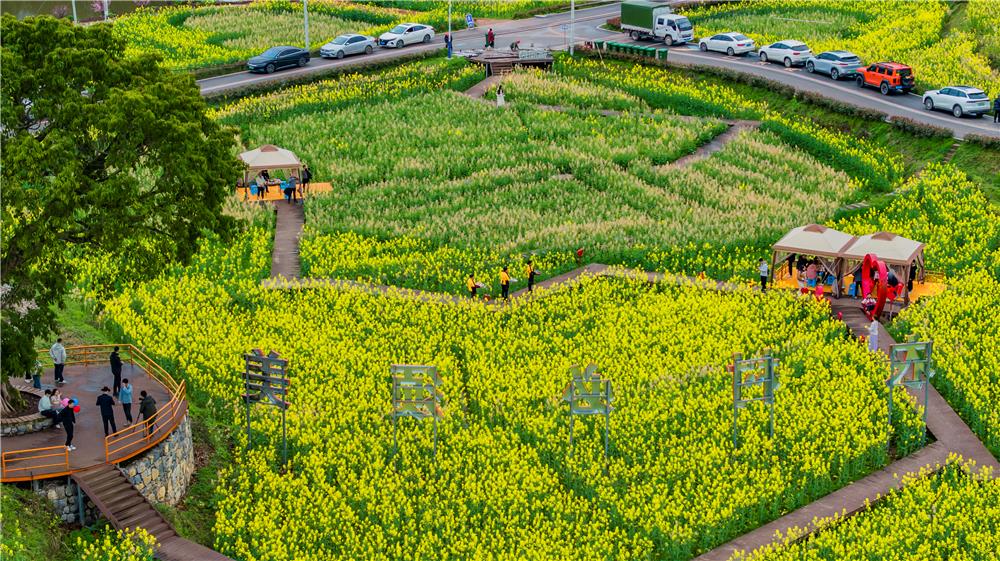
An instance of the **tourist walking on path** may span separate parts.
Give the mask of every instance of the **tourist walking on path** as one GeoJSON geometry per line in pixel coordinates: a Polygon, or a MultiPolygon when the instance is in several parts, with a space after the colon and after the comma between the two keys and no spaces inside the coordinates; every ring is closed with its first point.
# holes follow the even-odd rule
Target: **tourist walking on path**
{"type": "Polygon", "coordinates": [[[767,287],[766,287],[769,274],[769,268],[765,260],[766,259],[759,259],[759,268],[761,291],[766,292],[767,287]]]}
{"type": "Polygon", "coordinates": [[[76,405],[76,399],[70,401],[63,407],[59,413],[58,419],[63,425],[66,435],[65,445],[67,449],[71,451],[77,449],[72,444],[74,433],[74,427],[76,419],[74,409],[76,405]]]}
{"type": "Polygon", "coordinates": [[[467,289],[469,292],[470,298],[475,299],[477,295],[477,289],[481,286],[475,281],[474,274],[470,274],[467,280],[467,289]]]}
{"type": "Polygon", "coordinates": [[[133,423],[132,410],[133,392],[133,388],[128,379],[124,379],[121,387],[118,393],[118,398],[123,408],[126,423],[125,426],[129,426],[133,423]]]}
{"type": "Polygon", "coordinates": [[[494,40],[495,42],[495,35],[493,29],[490,27],[486,35],[486,48],[495,48],[494,40]]]}
{"type": "Polygon", "coordinates": [[[111,433],[117,432],[117,429],[114,418],[114,399],[111,394],[111,389],[106,386],[102,387],[102,394],[98,396],[96,404],[100,410],[105,436],[107,436],[111,433]],[[111,429],[109,434],[109,424],[111,429]]]}
{"type": "Polygon", "coordinates": [[[54,408],[51,400],[52,390],[46,389],[43,396],[39,401],[38,407],[39,413],[43,416],[52,420],[52,427],[57,424],[58,411],[54,408]]]}
{"type": "Polygon", "coordinates": [[[528,260],[525,267],[525,272],[527,279],[527,289],[529,293],[532,292],[535,279],[537,272],[535,269],[531,260],[528,260]]]}
{"type": "Polygon", "coordinates": [[[113,379],[112,390],[115,395],[117,394],[121,387],[122,363],[119,353],[119,347],[115,346],[109,358],[113,379]]]}
{"type": "Polygon", "coordinates": [[[152,421],[157,411],[155,399],[144,390],[140,392],[141,398],[139,408],[139,418],[145,421],[149,421],[148,426],[148,434],[151,435],[155,429],[155,423],[152,421]]]}
{"type": "Polygon", "coordinates": [[[62,343],[62,339],[58,338],[56,343],[52,345],[49,352],[54,364],[54,376],[55,384],[60,385],[64,384],[65,380],[63,375],[66,358],[66,350],[62,343]]]}
{"type": "Polygon", "coordinates": [[[508,273],[508,269],[507,266],[504,266],[499,274],[502,297],[506,300],[509,300],[509,290],[511,278],[508,273]]]}
{"type": "Polygon", "coordinates": [[[1000,95],[995,98],[993,106],[994,112],[994,123],[1000,123],[1000,95]]]}

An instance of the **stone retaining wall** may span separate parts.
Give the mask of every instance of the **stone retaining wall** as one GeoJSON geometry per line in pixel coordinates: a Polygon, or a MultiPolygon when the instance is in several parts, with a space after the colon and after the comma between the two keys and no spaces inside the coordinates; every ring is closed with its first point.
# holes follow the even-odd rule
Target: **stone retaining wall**
{"type": "MultiPolygon", "coordinates": [[[[119,467],[145,498],[154,504],[164,503],[172,506],[177,504],[186,493],[194,468],[194,451],[189,417],[185,415],[181,422],[168,438],[150,450],[126,462],[120,463],[119,467]]],[[[35,492],[49,500],[64,523],[80,523],[77,485],[68,478],[38,481],[34,485],[35,492]]],[[[90,524],[103,517],[91,500],[83,494],[85,523],[90,524]]]]}
{"type": "Polygon", "coordinates": [[[185,494],[194,471],[194,452],[189,418],[186,414],[182,421],[168,438],[152,449],[134,459],[118,464],[120,468],[141,494],[154,504],[163,503],[173,506],[179,502],[185,494]]]}

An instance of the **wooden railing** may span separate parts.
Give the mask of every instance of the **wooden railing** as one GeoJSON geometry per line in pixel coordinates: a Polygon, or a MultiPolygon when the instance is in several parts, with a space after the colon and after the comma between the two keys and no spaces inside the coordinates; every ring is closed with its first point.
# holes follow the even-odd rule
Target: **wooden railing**
{"type": "MultiPolygon", "coordinates": [[[[123,362],[128,362],[139,367],[166,388],[171,397],[166,404],[159,404],[157,413],[151,417],[105,437],[105,462],[118,463],[140,454],[168,437],[184,417],[187,411],[185,383],[176,381],[169,373],[139,349],[130,344],[77,346],[66,348],[66,365],[81,364],[107,364],[110,352],[117,346],[123,362]]],[[[33,480],[39,476],[50,477],[72,473],[69,463],[69,451],[63,446],[46,447],[3,452],[0,456],[0,477],[4,482],[33,480]]],[[[53,365],[48,349],[41,349],[36,352],[44,368],[49,368],[53,365]]]]}

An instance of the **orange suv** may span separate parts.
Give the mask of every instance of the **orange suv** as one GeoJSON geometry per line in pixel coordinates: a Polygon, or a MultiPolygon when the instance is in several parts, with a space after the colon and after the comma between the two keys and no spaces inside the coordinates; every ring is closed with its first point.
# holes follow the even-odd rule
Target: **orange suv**
{"type": "Polygon", "coordinates": [[[866,86],[877,87],[883,95],[888,95],[893,91],[908,93],[914,86],[915,81],[912,70],[908,65],[892,62],[883,62],[873,64],[857,70],[856,82],[858,86],[862,88],[866,86]]]}

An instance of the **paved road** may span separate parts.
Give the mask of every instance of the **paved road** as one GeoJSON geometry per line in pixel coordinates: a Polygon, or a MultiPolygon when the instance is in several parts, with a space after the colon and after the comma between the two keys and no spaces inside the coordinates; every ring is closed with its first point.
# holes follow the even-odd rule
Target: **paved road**
{"type": "MultiPolygon", "coordinates": [[[[893,117],[905,117],[921,123],[948,128],[957,139],[973,133],[1000,138],[1000,125],[994,124],[989,116],[981,118],[956,118],[947,113],[923,110],[920,97],[914,94],[883,96],[874,89],[858,89],[853,82],[845,81],[834,82],[825,76],[808,74],[804,69],[785,69],[782,65],[761,63],[756,56],[730,57],[716,53],[701,53],[694,45],[671,47],[669,59],[678,63],[704,65],[730,69],[767,78],[803,91],[821,94],[838,101],[883,112],[893,117]]],[[[315,59],[305,68],[279,72],[273,75],[257,75],[241,72],[197,81],[203,95],[213,95],[250,84],[273,82],[338,68],[361,66],[375,60],[389,60],[403,55],[443,48],[443,38],[439,35],[431,44],[412,46],[401,49],[381,49],[370,55],[338,60],[315,59]]],[[[497,48],[505,48],[516,38],[524,48],[532,45],[556,49],[567,49],[569,13],[561,13],[521,20],[499,22],[493,26],[497,48]]],[[[576,42],[595,40],[615,40],[632,43],[624,34],[598,28],[609,18],[619,14],[619,5],[612,5],[576,10],[576,42]]],[[[456,50],[482,48],[487,27],[456,31],[454,46],[456,50]]],[[[462,17],[455,17],[455,23],[463,24],[462,17]]]]}

